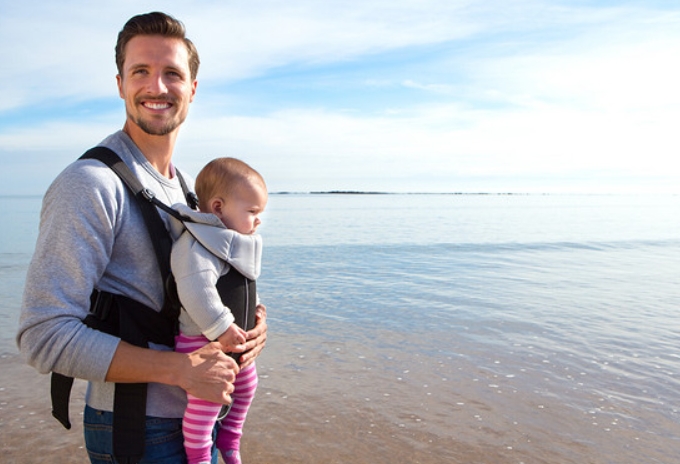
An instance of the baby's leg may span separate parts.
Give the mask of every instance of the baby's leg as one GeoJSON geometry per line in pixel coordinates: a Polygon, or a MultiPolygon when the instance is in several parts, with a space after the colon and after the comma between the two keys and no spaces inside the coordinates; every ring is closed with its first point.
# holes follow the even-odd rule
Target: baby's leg
{"type": "Polygon", "coordinates": [[[221,409],[221,404],[206,401],[188,394],[188,404],[183,418],[182,429],[184,437],[184,445],[188,460],[188,464],[195,464],[211,462],[212,456],[212,435],[217,417],[221,409]]]}
{"type": "MultiPolygon", "coordinates": [[[[187,393],[188,404],[183,417],[182,427],[184,438],[184,445],[188,460],[188,464],[197,464],[212,461],[212,436],[217,417],[221,409],[221,404],[209,402],[187,393]]],[[[209,342],[204,336],[188,336],[181,333],[176,339],[175,351],[183,353],[190,353],[200,348],[209,342]]]]}
{"type": "MultiPolygon", "coordinates": [[[[254,363],[242,370],[237,374],[233,392],[231,395],[233,403],[231,409],[225,418],[221,422],[217,437],[216,444],[223,456],[231,450],[239,451],[240,447],[240,441],[243,431],[243,426],[250,406],[254,398],[258,383],[258,378],[255,363],[254,363]]],[[[225,457],[225,462],[228,462],[225,457]]]]}

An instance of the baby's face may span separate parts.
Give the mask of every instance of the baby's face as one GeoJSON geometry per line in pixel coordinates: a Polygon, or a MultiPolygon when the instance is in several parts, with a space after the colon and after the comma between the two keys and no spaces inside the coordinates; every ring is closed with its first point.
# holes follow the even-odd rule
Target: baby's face
{"type": "Polygon", "coordinates": [[[264,210],[267,204],[268,196],[265,188],[255,185],[245,185],[237,189],[235,194],[225,200],[222,214],[218,216],[226,227],[242,234],[254,234],[261,223],[260,215],[264,210]]]}

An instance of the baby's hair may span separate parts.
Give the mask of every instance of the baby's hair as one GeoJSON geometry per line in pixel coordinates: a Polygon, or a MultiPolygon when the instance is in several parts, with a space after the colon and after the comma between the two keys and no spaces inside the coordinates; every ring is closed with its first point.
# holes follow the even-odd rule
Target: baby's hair
{"type": "Polygon", "coordinates": [[[229,157],[222,157],[210,161],[198,174],[195,185],[197,195],[199,199],[199,207],[201,211],[209,211],[209,203],[212,198],[231,195],[240,186],[247,184],[251,185],[257,184],[266,190],[266,185],[263,178],[257,171],[241,160],[229,157]]]}

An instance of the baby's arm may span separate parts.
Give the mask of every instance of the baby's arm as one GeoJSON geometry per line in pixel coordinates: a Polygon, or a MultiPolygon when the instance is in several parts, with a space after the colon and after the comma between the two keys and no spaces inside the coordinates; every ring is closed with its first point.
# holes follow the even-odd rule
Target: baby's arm
{"type": "Polygon", "coordinates": [[[221,260],[196,243],[186,232],[174,244],[171,256],[171,265],[176,283],[178,295],[184,311],[187,316],[180,319],[183,326],[182,330],[191,335],[201,333],[211,340],[215,340],[226,331],[234,321],[234,317],[229,308],[224,305],[215,286],[225,265],[221,260]]]}

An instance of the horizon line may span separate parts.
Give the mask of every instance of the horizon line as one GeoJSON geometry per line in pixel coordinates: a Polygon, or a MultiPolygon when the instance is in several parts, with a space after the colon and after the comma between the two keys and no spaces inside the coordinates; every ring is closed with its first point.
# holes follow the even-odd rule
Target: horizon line
{"type": "MultiPolygon", "coordinates": [[[[664,192],[487,192],[483,191],[473,192],[453,191],[455,192],[421,192],[417,191],[409,192],[385,191],[342,190],[341,190],[324,190],[320,191],[277,191],[267,193],[270,195],[375,195],[441,195],[464,196],[540,196],[577,195],[604,196],[627,195],[654,195],[675,196],[680,195],[680,193],[664,192]]],[[[0,198],[40,198],[45,195],[38,193],[32,194],[6,194],[0,193],[0,198]]]]}

